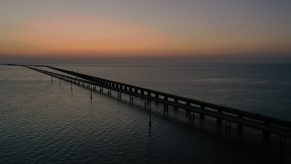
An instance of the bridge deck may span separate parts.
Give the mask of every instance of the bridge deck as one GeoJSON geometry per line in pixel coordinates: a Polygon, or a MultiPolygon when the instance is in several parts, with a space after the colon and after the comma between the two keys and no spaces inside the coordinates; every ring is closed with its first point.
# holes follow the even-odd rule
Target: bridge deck
{"type": "Polygon", "coordinates": [[[96,77],[63,69],[58,68],[50,66],[42,66],[34,65],[34,67],[28,66],[24,66],[30,69],[46,74],[50,76],[56,77],[74,84],[80,85],[84,84],[89,85],[92,90],[92,86],[97,87],[104,88],[129,95],[164,104],[164,107],[172,106],[176,109],[180,109],[184,110],[188,113],[196,113],[201,115],[199,116],[207,116],[215,118],[219,121],[223,120],[230,122],[235,123],[239,126],[245,126],[260,130],[264,132],[264,134],[270,134],[268,133],[276,134],[283,137],[291,138],[291,122],[286,121],[270,117],[255,113],[247,112],[236,109],[214,104],[188,98],[144,88],[136,86],[114,81],[96,77]],[[43,70],[36,67],[46,67],[66,74],[66,75],[49,71],[43,70]]]}

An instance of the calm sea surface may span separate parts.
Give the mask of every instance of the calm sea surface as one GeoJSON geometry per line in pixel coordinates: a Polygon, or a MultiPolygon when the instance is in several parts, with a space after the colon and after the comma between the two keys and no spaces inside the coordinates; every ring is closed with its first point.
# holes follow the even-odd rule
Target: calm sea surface
{"type": "MultiPolygon", "coordinates": [[[[111,96],[94,93],[92,103],[89,90],[74,86],[72,91],[68,83],[54,79],[52,84],[50,77],[21,67],[0,66],[0,163],[155,163],[286,163],[290,162],[290,152],[281,152],[278,147],[280,139],[273,137],[268,145],[262,141],[260,132],[246,128],[245,133],[241,134],[234,127],[230,133],[225,133],[224,129],[216,128],[214,120],[208,119],[202,121],[197,119],[194,126],[190,126],[185,118],[185,114],[181,112],[176,113],[172,112],[167,120],[162,114],[162,106],[153,103],[153,127],[148,129],[148,112],[143,109],[143,101],[136,98],[133,106],[128,103],[128,96],[123,95],[123,101],[118,101],[115,93],[111,96]]],[[[166,62],[140,62],[112,63],[108,62],[94,65],[55,65],[58,67],[109,79],[205,101],[291,121],[291,65],[287,64],[202,64],[166,62]]]]}

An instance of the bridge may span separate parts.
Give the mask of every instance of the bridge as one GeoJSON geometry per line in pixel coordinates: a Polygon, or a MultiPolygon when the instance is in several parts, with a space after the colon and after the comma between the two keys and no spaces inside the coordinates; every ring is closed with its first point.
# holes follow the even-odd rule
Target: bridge
{"type": "MultiPolygon", "coordinates": [[[[98,90],[102,93],[105,88],[110,96],[114,90],[116,92],[120,101],[123,94],[127,94],[130,98],[129,100],[132,104],[135,96],[136,97],[146,100],[145,107],[149,108],[152,101],[163,105],[164,114],[167,116],[169,113],[169,109],[183,111],[186,113],[190,123],[194,123],[195,117],[200,117],[200,119],[205,119],[205,117],[211,117],[216,119],[216,123],[218,127],[222,127],[224,121],[226,128],[230,128],[231,124],[235,124],[239,131],[243,131],[244,127],[252,128],[261,131],[264,139],[268,139],[271,134],[280,136],[280,142],[283,146],[287,144],[287,140],[291,138],[291,122],[278,119],[260,114],[243,111],[237,109],[219,105],[184,97],[179,96],[158,91],[123,83],[76,72],[51,66],[41,65],[17,65],[9,64],[12,66],[23,66],[29,69],[69,82],[71,85],[74,84],[91,90],[91,100],[92,98],[92,92],[98,90]],[[47,69],[40,69],[45,68],[47,69]]],[[[151,118],[148,125],[151,127],[151,118]]]]}

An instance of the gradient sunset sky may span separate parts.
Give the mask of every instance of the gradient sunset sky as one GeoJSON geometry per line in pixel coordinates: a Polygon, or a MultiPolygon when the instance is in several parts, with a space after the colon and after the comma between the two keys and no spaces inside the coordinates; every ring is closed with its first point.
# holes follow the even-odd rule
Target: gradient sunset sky
{"type": "Polygon", "coordinates": [[[80,56],[84,55],[97,56],[139,56],[202,55],[214,56],[221,55],[245,55],[256,54],[291,55],[291,0],[0,0],[0,56],[55,56],[59,55],[80,56]]]}

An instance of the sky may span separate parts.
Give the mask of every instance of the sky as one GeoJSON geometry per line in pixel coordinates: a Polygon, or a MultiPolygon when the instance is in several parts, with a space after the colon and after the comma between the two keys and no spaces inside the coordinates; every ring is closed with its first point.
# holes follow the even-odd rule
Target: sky
{"type": "Polygon", "coordinates": [[[217,58],[229,56],[231,57],[254,56],[261,58],[273,56],[284,60],[286,56],[291,60],[291,0],[286,0],[0,0],[0,57],[46,57],[51,56],[55,57],[62,56],[78,57],[87,56],[94,57],[151,56],[200,56],[217,58]]]}

